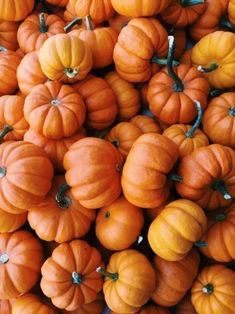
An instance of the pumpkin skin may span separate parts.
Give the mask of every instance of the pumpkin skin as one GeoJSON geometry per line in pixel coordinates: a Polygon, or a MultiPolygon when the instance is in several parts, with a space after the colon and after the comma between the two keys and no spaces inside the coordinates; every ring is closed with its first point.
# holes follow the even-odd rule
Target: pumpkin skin
{"type": "Polygon", "coordinates": [[[104,310],[105,306],[104,300],[103,299],[103,295],[102,298],[101,297],[100,299],[98,294],[98,299],[90,303],[85,304],[80,307],[76,310],[72,311],[61,310],[61,313],[64,314],[102,314],[104,310]]]}
{"type": "Polygon", "coordinates": [[[183,300],[179,302],[176,308],[176,314],[196,314],[196,312],[191,302],[191,298],[189,294],[183,299],[181,299],[183,300]]]}
{"type": "Polygon", "coordinates": [[[128,121],[130,122],[139,128],[144,133],[161,133],[161,129],[160,127],[154,119],[148,116],[142,115],[137,115],[128,121]]]}
{"type": "Polygon", "coordinates": [[[207,224],[207,219],[205,214],[201,207],[200,207],[194,202],[184,199],[179,199],[168,204],[165,208],[150,225],[148,232],[148,240],[151,247],[155,254],[167,261],[179,261],[183,259],[191,249],[194,242],[198,241],[206,230],[207,224]]]}
{"type": "Polygon", "coordinates": [[[12,314],[20,314],[25,311],[26,313],[31,314],[35,313],[46,314],[56,314],[58,313],[56,309],[50,305],[45,303],[36,295],[30,293],[22,296],[16,299],[12,307],[12,314]]]}
{"type": "Polygon", "coordinates": [[[31,127],[37,132],[51,139],[56,140],[71,136],[81,127],[85,120],[85,105],[81,96],[70,86],[64,85],[57,81],[47,82],[44,84],[37,85],[25,99],[24,110],[25,117],[31,127]]]}
{"type": "Polygon", "coordinates": [[[201,67],[209,68],[212,64],[216,64],[218,67],[210,72],[208,73],[204,73],[204,75],[208,81],[211,87],[220,88],[229,88],[234,86],[235,76],[235,34],[228,32],[218,31],[211,34],[204,36],[192,49],[192,53],[191,58],[193,65],[200,68],[201,67]]]}
{"type": "Polygon", "coordinates": [[[111,0],[112,6],[113,6],[115,11],[120,14],[126,16],[136,17],[147,16],[151,16],[155,15],[159,13],[169,6],[170,2],[170,0],[151,1],[145,0],[137,1],[139,0],[111,0]]]}
{"type": "Polygon", "coordinates": [[[192,48],[188,49],[183,53],[183,54],[180,59],[180,63],[187,64],[191,66],[192,66],[191,56],[192,52],[192,48]]]}
{"type": "Polygon", "coordinates": [[[231,148],[217,144],[213,144],[200,148],[186,156],[180,161],[177,172],[183,178],[181,182],[176,183],[176,190],[181,196],[181,197],[189,199],[193,201],[203,208],[207,208],[209,210],[213,210],[222,207],[228,206],[231,202],[230,198],[225,199],[216,184],[222,181],[229,194],[234,198],[235,192],[235,153],[231,148]]]}
{"type": "Polygon", "coordinates": [[[78,83],[71,85],[78,93],[82,95],[86,106],[86,119],[85,123],[88,128],[99,130],[102,130],[113,124],[116,118],[118,112],[117,99],[115,94],[108,84],[104,79],[90,75],[86,79],[78,83]]]}
{"type": "Polygon", "coordinates": [[[33,14],[27,17],[21,24],[19,28],[17,33],[17,37],[19,45],[23,52],[28,53],[35,50],[39,50],[42,45],[46,40],[46,39],[59,33],[64,33],[64,29],[65,23],[62,19],[57,16],[53,14],[47,15],[49,14],[40,13],[39,15],[33,14]]]}
{"type": "Polygon", "coordinates": [[[128,155],[125,163],[123,169],[121,181],[123,192],[124,195],[129,202],[137,206],[145,208],[153,208],[162,204],[167,198],[169,194],[169,190],[166,184],[167,179],[166,178],[167,173],[172,169],[178,157],[178,147],[172,141],[160,134],[148,133],[140,136],[134,143],[128,155]]]}
{"type": "MultiPolygon", "coordinates": [[[[165,308],[163,308],[157,305],[147,305],[143,306],[140,310],[140,311],[134,313],[137,314],[170,314],[169,310],[165,308]]],[[[111,311],[110,310],[109,314],[118,314],[118,313],[111,311]]]]}
{"type": "Polygon", "coordinates": [[[0,144],[0,162],[1,168],[0,191],[0,201],[2,209],[14,214],[19,214],[27,211],[28,207],[43,200],[45,196],[51,188],[51,180],[53,176],[53,167],[46,154],[42,149],[31,143],[20,141],[14,142],[8,141],[0,144]]]}
{"type": "Polygon", "coordinates": [[[15,50],[19,47],[17,39],[17,32],[19,25],[19,23],[18,22],[0,21],[0,46],[2,46],[10,50],[15,50]]]}
{"type": "Polygon", "coordinates": [[[106,277],[103,287],[103,289],[105,300],[108,306],[112,311],[120,313],[134,313],[149,300],[151,294],[154,290],[155,286],[155,273],[153,268],[147,257],[138,251],[129,249],[114,253],[111,257],[107,266],[107,272],[113,274],[118,274],[117,280],[106,277]]]}
{"type": "Polygon", "coordinates": [[[191,290],[191,297],[192,303],[197,313],[200,314],[206,313],[217,314],[223,313],[230,314],[234,314],[235,278],[235,272],[221,265],[215,265],[203,268],[199,274],[191,290]]]}
{"type": "Polygon", "coordinates": [[[152,208],[146,209],[146,216],[148,220],[148,221],[152,222],[163,210],[168,204],[174,200],[175,200],[175,196],[172,194],[169,195],[169,196],[161,205],[154,208],[152,208]]]}
{"type": "Polygon", "coordinates": [[[12,308],[11,304],[9,300],[0,300],[0,313],[3,314],[12,314],[12,308]]]}
{"type": "Polygon", "coordinates": [[[131,204],[122,196],[119,198],[110,205],[100,209],[97,215],[96,220],[95,232],[98,239],[103,246],[108,249],[117,251],[126,249],[130,247],[137,239],[140,234],[142,228],[144,224],[144,218],[142,210],[138,207],[131,204]]]}
{"type": "Polygon", "coordinates": [[[230,0],[229,2],[228,9],[228,16],[230,21],[234,26],[235,24],[235,12],[234,14],[235,10],[235,2],[234,0],[230,0]]]}
{"type": "Polygon", "coordinates": [[[228,146],[234,149],[235,147],[235,139],[234,141],[235,134],[234,130],[235,122],[235,110],[234,106],[235,102],[235,92],[225,93],[219,96],[214,98],[209,102],[208,107],[205,111],[203,117],[202,123],[203,127],[203,131],[207,134],[212,143],[216,143],[228,146]]]}
{"type": "Polygon", "coordinates": [[[175,29],[174,28],[173,33],[175,39],[175,43],[174,58],[179,59],[185,50],[187,45],[187,38],[186,33],[184,29],[175,29]]]}
{"type": "Polygon", "coordinates": [[[53,182],[51,190],[47,195],[44,201],[34,206],[29,208],[28,219],[31,228],[34,229],[40,239],[47,241],[55,241],[59,243],[67,242],[85,235],[89,230],[91,222],[94,220],[96,215],[94,209],[87,209],[80,205],[80,203],[73,198],[69,190],[63,193],[60,202],[56,200],[56,194],[65,182],[64,176],[55,176],[53,182]],[[42,222],[39,225],[38,221],[42,222]]]}
{"type": "Polygon", "coordinates": [[[1,20],[10,21],[20,21],[26,18],[27,15],[33,10],[34,4],[34,0],[26,0],[22,2],[23,1],[13,0],[1,0],[0,3],[1,10],[0,14],[0,18],[1,20]]]}
{"type": "Polygon", "coordinates": [[[70,242],[61,244],[55,248],[51,256],[44,263],[41,269],[42,277],[40,285],[43,292],[47,297],[51,298],[53,304],[60,309],[65,309],[68,311],[74,311],[84,304],[94,301],[97,297],[97,295],[102,289],[103,280],[100,274],[96,273],[96,268],[102,264],[101,256],[97,249],[94,248],[84,241],[80,240],[75,240],[70,242]]]}
{"type": "Polygon", "coordinates": [[[50,139],[36,132],[32,129],[31,128],[25,133],[24,137],[24,141],[27,141],[36,145],[44,149],[53,165],[56,172],[59,173],[64,173],[65,171],[64,167],[63,166],[63,161],[65,153],[68,151],[69,147],[77,141],[87,136],[84,134],[86,134],[84,129],[80,129],[78,132],[73,135],[69,137],[58,140],[56,140],[50,139]]]}
{"type": "Polygon", "coordinates": [[[109,22],[109,26],[113,28],[116,32],[118,34],[120,33],[123,27],[125,27],[132,18],[133,17],[129,17],[118,14],[116,14],[107,22],[109,22]]]}
{"type": "Polygon", "coordinates": [[[108,73],[105,77],[106,82],[108,83],[115,93],[117,98],[118,110],[118,116],[120,120],[124,120],[129,119],[133,117],[139,112],[140,108],[140,94],[139,92],[132,83],[128,82],[120,77],[120,75],[115,71],[113,71],[108,73]]]}
{"type": "Polygon", "coordinates": [[[64,158],[64,166],[66,170],[65,178],[67,182],[72,188],[72,194],[76,200],[78,200],[84,207],[94,209],[109,205],[116,199],[118,198],[121,192],[120,175],[123,163],[123,158],[116,148],[110,143],[104,140],[98,138],[88,137],[80,140],[72,145],[69,149],[64,158]],[[79,163],[74,163],[74,160],[79,160],[79,163]]]}
{"type": "MultiPolygon", "coordinates": [[[[17,230],[22,226],[24,225],[27,220],[27,213],[17,214],[12,214],[0,209],[0,233],[4,233],[13,232],[17,230]]],[[[1,314],[2,312],[0,310],[0,312],[1,314]]],[[[0,308],[1,309],[1,306],[0,308]]]]}
{"type": "Polygon", "coordinates": [[[17,69],[17,77],[19,88],[23,95],[27,96],[35,86],[45,83],[48,80],[46,76],[43,72],[40,65],[38,57],[38,52],[36,51],[32,51],[34,52],[27,53],[22,59],[17,69]]]}
{"type": "Polygon", "coordinates": [[[156,19],[150,18],[134,18],[129,22],[127,26],[122,29],[118,37],[118,41],[115,46],[113,57],[116,68],[116,70],[122,78],[130,82],[143,82],[149,80],[159,67],[156,63],[152,63],[152,59],[155,54],[160,58],[167,56],[168,43],[167,38],[167,33],[164,27],[156,19]]]}
{"type": "Polygon", "coordinates": [[[21,230],[13,233],[8,233],[0,234],[0,265],[1,263],[0,272],[1,277],[0,290],[0,299],[10,299],[15,298],[29,291],[36,283],[39,278],[41,268],[43,261],[42,247],[38,239],[29,232],[21,230]]]}
{"type": "Polygon", "coordinates": [[[39,60],[42,70],[47,77],[51,80],[58,80],[64,83],[73,82],[84,79],[92,68],[93,61],[92,54],[90,47],[80,39],[72,35],[66,34],[56,34],[45,41],[41,47],[39,51],[39,60]]]}
{"type": "Polygon", "coordinates": [[[160,305],[168,307],[176,305],[183,297],[186,293],[191,287],[198,273],[199,266],[200,262],[200,258],[198,252],[193,249],[180,261],[172,262],[167,261],[157,256],[154,257],[154,265],[156,273],[156,288],[151,297],[153,301],[160,305]]]}
{"type": "Polygon", "coordinates": [[[0,137],[6,140],[22,140],[25,133],[28,130],[29,126],[26,120],[25,119],[23,111],[24,103],[24,98],[20,96],[12,95],[8,95],[4,96],[0,96],[0,130],[1,135],[0,137]],[[9,127],[9,132],[3,137],[2,137],[3,133],[1,132],[7,129],[6,125],[7,126],[9,127]]]}

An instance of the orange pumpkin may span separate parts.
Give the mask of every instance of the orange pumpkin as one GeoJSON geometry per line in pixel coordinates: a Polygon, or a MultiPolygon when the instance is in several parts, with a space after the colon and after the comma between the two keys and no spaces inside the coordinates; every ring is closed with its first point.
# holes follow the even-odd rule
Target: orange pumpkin
{"type": "Polygon", "coordinates": [[[56,314],[58,313],[56,309],[49,304],[50,303],[43,302],[43,300],[39,298],[40,297],[31,293],[28,293],[16,299],[12,307],[12,314],[20,314],[23,312],[30,314],[36,313],[45,314],[56,314]]]}
{"type": "Polygon", "coordinates": [[[235,2],[234,0],[230,0],[229,2],[228,9],[228,16],[230,21],[234,26],[235,24],[235,2]]]}
{"type": "MultiPolygon", "coordinates": [[[[135,312],[135,314],[170,314],[169,310],[165,308],[161,307],[157,305],[150,304],[146,304],[148,305],[144,305],[138,312],[135,312]]],[[[110,310],[109,314],[118,314],[118,313],[111,311],[110,310]]],[[[129,313],[124,313],[127,314],[129,313]]]]}
{"type": "Polygon", "coordinates": [[[104,310],[105,306],[105,302],[104,301],[102,293],[98,294],[98,297],[97,300],[94,301],[90,303],[85,304],[80,307],[76,310],[72,311],[61,310],[61,314],[102,314],[104,310]],[[100,296],[101,294],[101,297],[99,297],[100,296]]]}
{"type": "Polygon", "coordinates": [[[154,119],[148,116],[144,115],[137,115],[128,121],[130,122],[136,126],[144,133],[161,133],[161,129],[160,127],[154,119]]]}
{"type": "Polygon", "coordinates": [[[8,300],[0,300],[0,313],[3,314],[12,314],[12,306],[10,301],[8,300]]]}
{"type": "Polygon", "coordinates": [[[0,46],[2,46],[10,50],[15,50],[19,47],[17,39],[17,32],[19,25],[19,23],[18,22],[0,21],[0,46]]]}
{"type": "Polygon", "coordinates": [[[169,33],[174,36],[175,40],[175,44],[174,57],[175,58],[178,60],[181,56],[185,50],[187,45],[187,40],[186,31],[183,29],[178,29],[173,28],[172,32],[169,33]]]}
{"type": "Polygon", "coordinates": [[[111,18],[110,18],[108,22],[109,22],[109,26],[113,28],[116,32],[118,34],[120,33],[123,27],[125,27],[132,18],[133,17],[130,17],[118,14],[116,14],[111,18]]]}
{"type": "Polygon", "coordinates": [[[145,214],[146,212],[146,216],[148,220],[148,221],[152,222],[163,210],[168,204],[174,200],[175,200],[175,195],[172,194],[174,193],[170,194],[168,198],[160,205],[156,207],[152,208],[150,208],[146,209],[145,214]]]}
{"type": "Polygon", "coordinates": [[[20,21],[26,18],[27,15],[33,10],[34,4],[34,0],[24,0],[23,2],[18,0],[1,0],[0,3],[0,9],[1,7],[0,14],[0,18],[1,20],[10,21],[20,21]]]}
{"type": "Polygon", "coordinates": [[[38,239],[29,232],[21,230],[13,233],[8,233],[0,234],[0,274],[1,278],[0,287],[0,299],[10,299],[15,298],[29,291],[36,283],[39,278],[41,268],[43,261],[42,247],[38,239]]]}
{"type": "Polygon", "coordinates": [[[176,314],[196,314],[196,312],[192,304],[191,300],[191,296],[188,294],[186,297],[179,302],[176,308],[176,314]]]}
{"type": "MultiPolygon", "coordinates": [[[[0,210],[0,233],[4,233],[13,232],[17,230],[22,226],[24,225],[27,220],[27,213],[17,214],[12,214],[1,209],[0,210]]],[[[0,310],[0,312],[1,314],[2,312],[0,310]]],[[[1,306],[0,308],[1,309],[1,306]]]]}

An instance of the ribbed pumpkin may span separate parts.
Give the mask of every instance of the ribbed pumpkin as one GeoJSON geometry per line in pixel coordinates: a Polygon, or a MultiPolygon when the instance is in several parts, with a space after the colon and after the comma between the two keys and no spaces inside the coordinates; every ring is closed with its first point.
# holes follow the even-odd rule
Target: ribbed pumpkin
{"type": "Polygon", "coordinates": [[[235,10],[235,2],[234,0],[230,0],[229,2],[228,9],[228,16],[230,21],[234,26],[235,24],[235,12],[234,14],[235,10]]]}
{"type": "Polygon", "coordinates": [[[56,314],[58,313],[56,309],[48,303],[45,302],[36,295],[32,294],[33,293],[29,293],[22,296],[21,296],[14,301],[12,308],[12,314],[20,314],[24,312],[28,314],[38,313],[43,314],[56,314]]]}
{"type": "Polygon", "coordinates": [[[29,291],[36,283],[39,278],[41,268],[43,261],[42,247],[38,239],[29,232],[21,230],[13,233],[8,233],[0,234],[0,274],[1,278],[0,287],[0,299],[10,299],[15,298],[29,291]]]}
{"type": "MultiPolygon", "coordinates": [[[[0,207],[0,233],[4,233],[13,232],[17,230],[22,226],[24,225],[27,220],[27,214],[26,212],[21,214],[13,214],[3,210],[0,207]]],[[[1,310],[0,313],[2,313],[1,310]]]]}
{"type": "MultiPolygon", "coordinates": [[[[135,312],[135,314],[170,314],[169,310],[165,308],[161,307],[157,305],[150,304],[146,304],[148,305],[144,305],[138,312],[135,312]]],[[[109,314],[119,314],[116,312],[110,311],[109,314]]],[[[125,314],[127,314],[126,312],[125,314]]]]}
{"type": "Polygon", "coordinates": [[[116,32],[118,34],[120,33],[123,27],[125,27],[132,18],[133,17],[130,17],[118,14],[116,14],[108,21],[111,28],[112,27],[116,32]]]}
{"type": "Polygon", "coordinates": [[[130,122],[136,126],[144,133],[161,133],[161,129],[157,122],[151,117],[144,115],[137,115],[135,116],[128,121],[130,122]]]}
{"type": "Polygon", "coordinates": [[[191,295],[189,294],[181,300],[178,304],[176,308],[176,314],[196,314],[196,312],[192,304],[191,299],[191,295]]]}
{"type": "Polygon", "coordinates": [[[152,249],[158,256],[167,261],[179,261],[183,259],[191,249],[194,243],[198,241],[206,230],[207,224],[207,219],[205,214],[201,207],[200,207],[194,202],[184,199],[179,199],[168,204],[158,216],[153,221],[150,226],[148,232],[148,240],[152,249]]]}
{"type": "Polygon", "coordinates": [[[0,18],[1,20],[12,21],[20,21],[26,18],[27,15],[33,10],[34,4],[34,0],[26,0],[22,1],[16,0],[1,0],[0,3],[0,7],[1,9],[0,14],[0,18]]]}
{"type": "Polygon", "coordinates": [[[105,306],[106,306],[103,298],[103,294],[101,293],[99,294],[98,295],[97,300],[94,301],[83,305],[76,310],[72,311],[61,310],[61,314],[102,314],[104,311],[105,306]]]}
{"type": "Polygon", "coordinates": [[[19,47],[17,39],[17,32],[19,25],[19,23],[18,22],[0,21],[0,46],[2,46],[10,50],[15,50],[19,47]]]}

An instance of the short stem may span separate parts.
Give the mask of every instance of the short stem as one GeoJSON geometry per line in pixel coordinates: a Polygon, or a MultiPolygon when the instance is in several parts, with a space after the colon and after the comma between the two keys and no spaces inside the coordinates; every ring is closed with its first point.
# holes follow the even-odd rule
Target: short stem
{"type": "Polygon", "coordinates": [[[9,257],[8,254],[4,253],[5,254],[1,254],[0,257],[0,264],[5,264],[9,261],[9,257]]]}
{"type": "Polygon", "coordinates": [[[67,208],[70,207],[71,203],[71,199],[68,197],[66,197],[64,196],[65,192],[69,190],[70,188],[70,186],[66,183],[62,183],[64,184],[61,184],[55,197],[57,203],[59,207],[63,208],[67,208]]]}
{"type": "Polygon", "coordinates": [[[6,176],[6,173],[7,171],[5,167],[0,167],[0,178],[2,178],[6,176]]]}
{"type": "Polygon", "coordinates": [[[235,107],[231,107],[229,110],[229,115],[233,117],[235,117],[235,107]]]}
{"type": "Polygon", "coordinates": [[[119,273],[113,273],[107,272],[103,267],[99,267],[96,269],[96,273],[97,272],[105,276],[106,277],[115,281],[117,281],[119,277],[118,274],[119,273]]]}
{"type": "Polygon", "coordinates": [[[93,31],[93,27],[91,18],[89,15],[85,17],[85,21],[86,29],[91,31],[92,29],[93,31]]]}
{"type": "Polygon", "coordinates": [[[179,175],[175,174],[169,174],[168,177],[168,179],[174,182],[179,182],[179,183],[183,181],[183,177],[179,175]]]}
{"type": "Polygon", "coordinates": [[[224,18],[222,18],[219,24],[220,27],[223,28],[224,28],[230,31],[234,32],[235,30],[235,26],[231,24],[229,20],[224,18]]]}
{"type": "MultiPolygon", "coordinates": [[[[155,63],[161,65],[165,65],[167,64],[167,60],[169,59],[165,58],[159,58],[155,55],[154,55],[151,60],[152,63],[155,63]]],[[[179,61],[175,60],[173,60],[173,66],[177,66],[179,65],[179,61]]]]}
{"type": "Polygon", "coordinates": [[[40,26],[39,24],[40,30],[41,33],[45,33],[47,32],[49,27],[46,25],[45,21],[45,17],[43,12],[39,14],[39,18],[40,26]]]}
{"type": "Polygon", "coordinates": [[[0,140],[4,138],[4,136],[13,130],[13,128],[9,125],[5,125],[1,131],[0,129],[0,140]]]}
{"type": "Polygon", "coordinates": [[[198,128],[201,122],[202,118],[202,110],[201,105],[199,101],[195,100],[194,103],[195,101],[195,105],[197,112],[197,118],[195,122],[189,131],[185,133],[185,136],[188,138],[193,138],[195,132],[198,128]]]}
{"type": "Polygon", "coordinates": [[[72,78],[76,77],[77,73],[78,75],[79,70],[78,69],[66,68],[65,67],[64,72],[68,77],[72,79],[72,78]]]}
{"type": "Polygon", "coordinates": [[[118,139],[114,139],[114,141],[113,139],[111,143],[117,148],[120,146],[120,141],[118,139]]]}
{"type": "Polygon", "coordinates": [[[75,284],[80,285],[82,283],[83,279],[81,275],[76,272],[72,272],[72,276],[71,274],[72,279],[72,283],[75,284]]]}
{"type": "Polygon", "coordinates": [[[84,20],[80,17],[78,17],[76,18],[66,25],[65,24],[64,31],[66,32],[70,31],[71,28],[76,25],[81,25],[83,21],[84,20]]]}
{"type": "Polygon", "coordinates": [[[206,294],[212,294],[214,292],[214,288],[212,284],[208,284],[206,285],[202,288],[202,292],[206,294]]]}
{"type": "Polygon", "coordinates": [[[7,47],[6,49],[5,47],[0,45],[0,52],[4,52],[7,51],[7,47]]]}
{"type": "Polygon", "coordinates": [[[198,241],[194,243],[194,246],[204,248],[202,247],[207,247],[208,245],[208,243],[204,241],[198,241]]]}
{"type": "Polygon", "coordinates": [[[181,92],[184,90],[184,86],[183,83],[176,73],[174,72],[173,65],[173,58],[174,54],[175,42],[174,36],[170,36],[172,35],[168,36],[169,46],[167,61],[166,67],[167,67],[168,74],[174,82],[173,86],[173,90],[176,92],[181,92]]]}
{"type": "Polygon", "coordinates": [[[200,65],[197,67],[197,70],[204,73],[209,73],[215,71],[218,67],[219,66],[215,63],[211,63],[207,68],[200,65]]]}
{"type": "Polygon", "coordinates": [[[232,198],[232,197],[228,192],[227,190],[224,182],[219,180],[215,180],[212,185],[212,189],[219,191],[223,196],[225,200],[231,200],[232,198]]]}
{"type": "Polygon", "coordinates": [[[180,5],[184,7],[192,6],[205,3],[205,0],[180,0],[180,5]]]}
{"type": "Polygon", "coordinates": [[[224,221],[226,219],[226,215],[222,213],[223,214],[219,214],[215,215],[215,219],[217,222],[224,221]]]}

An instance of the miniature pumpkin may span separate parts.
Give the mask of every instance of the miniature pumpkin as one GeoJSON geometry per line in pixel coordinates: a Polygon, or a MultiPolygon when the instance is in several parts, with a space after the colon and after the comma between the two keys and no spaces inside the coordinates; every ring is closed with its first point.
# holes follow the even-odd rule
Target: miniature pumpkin
{"type": "Polygon", "coordinates": [[[234,14],[235,10],[235,2],[234,0],[230,0],[229,2],[228,9],[228,16],[230,21],[234,26],[235,24],[235,12],[234,14]]]}
{"type": "Polygon", "coordinates": [[[161,129],[157,122],[151,117],[144,115],[137,115],[135,116],[128,121],[130,122],[136,126],[144,133],[161,133],[161,129]]]}
{"type": "MultiPolygon", "coordinates": [[[[27,214],[26,212],[21,214],[12,214],[8,212],[3,210],[0,207],[0,233],[4,233],[13,232],[17,230],[22,226],[24,225],[27,220],[27,214]]],[[[0,310],[0,312],[1,314],[2,312],[0,310]]],[[[1,306],[0,308],[1,309],[1,306]]]]}
{"type": "Polygon", "coordinates": [[[1,10],[0,11],[0,18],[1,20],[10,21],[20,21],[26,18],[27,15],[33,10],[34,4],[34,0],[26,0],[22,1],[16,0],[1,0],[0,3],[1,10]]]}
{"type": "Polygon", "coordinates": [[[132,18],[133,17],[124,16],[119,14],[115,14],[112,18],[110,18],[108,22],[109,22],[109,26],[113,28],[116,32],[118,34],[120,33],[123,27],[125,27],[132,18]]]}
{"type": "Polygon", "coordinates": [[[61,314],[101,314],[104,312],[105,304],[102,293],[99,293],[97,299],[94,301],[83,305],[76,310],[72,311],[61,310],[61,314]]]}
{"type": "Polygon", "coordinates": [[[19,25],[19,23],[18,22],[0,21],[0,46],[2,46],[10,50],[15,50],[19,47],[17,39],[17,32],[19,25]]]}

